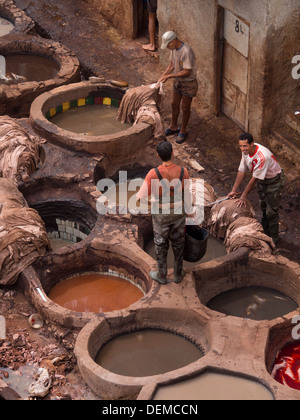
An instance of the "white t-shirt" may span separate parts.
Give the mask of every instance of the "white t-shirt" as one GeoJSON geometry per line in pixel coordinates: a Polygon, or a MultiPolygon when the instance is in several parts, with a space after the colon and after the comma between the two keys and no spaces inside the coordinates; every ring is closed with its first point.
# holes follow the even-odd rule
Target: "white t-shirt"
{"type": "Polygon", "coordinates": [[[256,150],[253,155],[242,155],[242,159],[239,167],[239,171],[245,173],[249,171],[251,172],[254,178],[261,180],[274,178],[276,176],[281,173],[282,169],[274,156],[270,150],[263,146],[255,143],[256,150]]]}

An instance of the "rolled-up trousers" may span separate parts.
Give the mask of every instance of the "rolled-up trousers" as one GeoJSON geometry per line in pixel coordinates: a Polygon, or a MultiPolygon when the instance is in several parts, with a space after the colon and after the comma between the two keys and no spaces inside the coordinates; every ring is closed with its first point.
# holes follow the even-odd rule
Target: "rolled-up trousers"
{"type": "Polygon", "coordinates": [[[174,275],[181,275],[183,267],[183,260],[185,241],[185,233],[186,215],[166,214],[167,215],[162,214],[158,215],[152,215],[154,239],[155,248],[159,275],[163,278],[167,276],[167,257],[170,242],[171,244],[174,255],[174,275]]]}

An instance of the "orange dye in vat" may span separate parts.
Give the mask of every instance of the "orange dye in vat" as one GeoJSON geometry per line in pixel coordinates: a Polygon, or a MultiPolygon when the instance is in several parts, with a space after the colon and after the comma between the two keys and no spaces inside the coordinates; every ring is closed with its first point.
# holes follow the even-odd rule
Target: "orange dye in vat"
{"type": "Polygon", "coordinates": [[[119,277],[111,275],[101,274],[93,273],[95,274],[86,274],[72,277],[57,283],[49,292],[49,298],[62,307],[78,312],[90,312],[97,313],[108,312],[116,310],[120,310],[126,308],[144,296],[143,292],[135,285],[129,281],[119,277]]]}

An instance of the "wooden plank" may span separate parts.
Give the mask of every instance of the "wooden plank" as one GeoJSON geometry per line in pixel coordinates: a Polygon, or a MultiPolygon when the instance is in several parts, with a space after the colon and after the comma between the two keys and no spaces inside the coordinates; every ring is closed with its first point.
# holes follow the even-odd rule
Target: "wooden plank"
{"type": "Polygon", "coordinates": [[[224,18],[224,37],[227,41],[229,43],[239,52],[245,57],[248,58],[249,50],[249,39],[250,27],[244,22],[239,18],[228,10],[225,9],[224,18]]]}
{"type": "Polygon", "coordinates": [[[230,45],[226,43],[224,51],[224,60],[223,75],[226,79],[239,88],[242,93],[247,94],[248,88],[248,60],[235,49],[230,45]]]}

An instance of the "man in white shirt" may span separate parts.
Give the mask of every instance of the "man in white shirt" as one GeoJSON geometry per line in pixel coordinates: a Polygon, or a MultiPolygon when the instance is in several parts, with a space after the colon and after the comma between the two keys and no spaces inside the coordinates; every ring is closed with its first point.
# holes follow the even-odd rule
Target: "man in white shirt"
{"type": "Polygon", "coordinates": [[[252,177],[245,189],[240,199],[240,205],[245,205],[248,195],[256,184],[260,199],[261,209],[263,214],[262,219],[262,223],[265,233],[272,238],[275,244],[279,241],[279,204],[281,196],[281,192],[284,185],[284,173],[276,159],[270,150],[260,144],[254,143],[253,136],[249,133],[242,133],[239,138],[239,145],[242,153],[242,157],[234,185],[229,197],[234,197],[243,181],[247,172],[252,172],[252,177]]]}
{"type": "Polygon", "coordinates": [[[161,49],[165,49],[167,48],[171,50],[170,55],[169,64],[159,81],[163,83],[170,79],[174,79],[172,105],[172,119],[170,127],[166,131],[166,135],[178,134],[176,142],[180,144],[184,142],[188,134],[187,130],[187,126],[190,116],[192,100],[196,96],[198,91],[197,70],[195,55],[192,48],[179,39],[174,31],[168,31],[163,35],[161,49]],[[178,119],[180,112],[180,108],[182,108],[182,124],[179,130],[178,126],[178,119]]]}

